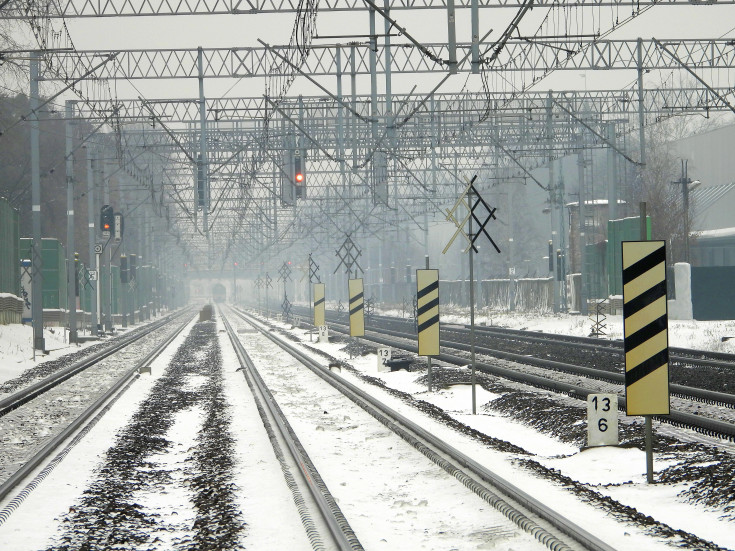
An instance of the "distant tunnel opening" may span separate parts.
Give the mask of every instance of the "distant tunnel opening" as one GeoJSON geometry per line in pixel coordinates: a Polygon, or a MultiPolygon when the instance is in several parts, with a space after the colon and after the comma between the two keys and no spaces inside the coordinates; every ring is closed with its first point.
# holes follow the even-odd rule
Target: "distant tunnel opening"
{"type": "Polygon", "coordinates": [[[225,302],[227,297],[227,292],[225,286],[218,283],[212,286],[212,295],[214,302],[225,302]]]}

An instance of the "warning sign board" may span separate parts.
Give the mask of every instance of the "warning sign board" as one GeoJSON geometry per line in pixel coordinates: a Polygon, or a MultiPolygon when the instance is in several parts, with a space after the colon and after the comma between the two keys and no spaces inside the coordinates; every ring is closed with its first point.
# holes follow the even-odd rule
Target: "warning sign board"
{"type": "Polygon", "coordinates": [[[349,305],[350,335],[354,337],[364,336],[364,303],[363,280],[362,278],[348,280],[349,305]]]}
{"type": "Polygon", "coordinates": [[[439,355],[439,274],[437,269],[420,269],[416,271],[417,285],[417,311],[418,333],[418,354],[424,356],[434,356],[439,355]]]}
{"type": "Polygon", "coordinates": [[[325,284],[321,283],[314,283],[314,326],[318,327],[326,325],[325,320],[325,284]]]}
{"type": "Polygon", "coordinates": [[[670,413],[668,364],[669,360],[668,350],[665,253],[665,241],[630,241],[622,243],[624,340],[625,359],[626,415],[666,415],[670,413]]]}

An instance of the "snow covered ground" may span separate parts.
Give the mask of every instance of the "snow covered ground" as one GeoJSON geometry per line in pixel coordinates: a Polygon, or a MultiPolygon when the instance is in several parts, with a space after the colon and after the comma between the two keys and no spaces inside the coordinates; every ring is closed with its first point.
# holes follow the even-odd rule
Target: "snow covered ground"
{"type": "MultiPolygon", "coordinates": [[[[377,361],[374,355],[350,359],[339,343],[311,345],[351,363],[358,371],[382,379],[388,386],[437,405],[461,422],[489,435],[513,443],[531,453],[537,461],[674,528],[693,533],[724,548],[735,548],[735,522],[722,518],[722,511],[689,504],[677,497],[682,488],[670,485],[646,485],[644,454],[636,449],[611,447],[581,450],[486,410],[475,416],[470,414],[469,388],[460,384],[432,394],[416,381],[420,374],[411,372],[377,373],[377,361]]],[[[166,356],[157,360],[151,377],[143,377],[54,472],[0,528],[0,549],[20,550],[44,549],[58,533],[58,520],[80,496],[104,453],[162,371],[175,346],[166,356]]],[[[234,406],[233,433],[249,435],[249,440],[238,440],[237,449],[243,458],[239,466],[238,486],[252,490],[242,499],[242,506],[250,522],[247,541],[250,548],[278,548],[278,542],[289,542],[289,548],[300,548],[304,541],[303,535],[283,529],[267,511],[286,495],[269,489],[267,482],[280,483],[279,474],[270,467],[253,478],[253,468],[263,468],[267,453],[265,441],[254,438],[259,420],[250,404],[234,406]],[[262,503],[252,497],[259,493],[271,495],[262,503]]],[[[578,517],[578,522],[619,549],[667,549],[672,542],[643,534],[639,527],[624,528],[616,519],[597,514],[564,488],[551,489],[548,482],[538,481],[527,473],[520,474],[509,459],[494,451],[483,450],[481,445],[464,443],[447,428],[447,437],[458,446],[468,446],[486,457],[499,472],[531,494],[538,495],[553,491],[560,507],[578,517]]],[[[735,353],[735,339],[722,343],[722,337],[735,336],[735,322],[669,322],[669,342],[674,346],[735,353]]],[[[535,316],[514,314],[486,315],[482,313],[476,317],[477,323],[577,335],[588,335],[592,324],[586,317],[561,315],[535,316]]],[[[32,359],[30,326],[0,326],[0,383],[43,361],[32,359]]],[[[148,495],[145,506],[169,515],[186,495],[148,495]]],[[[60,330],[45,334],[51,359],[78,349],[67,345],[60,330]]],[[[226,369],[230,396],[246,394],[246,386],[233,369],[226,369]]],[[[608,333],[612,339],[622,336],[622,317],[609,316],[608,333]]],[[[443,323],[466,323],[469,317],[466,312],[443,312],[443,323]]],[[[451,541],[442,541],[442,549],[466,549],[465,542],[458,536],[451,541]]],[[[188,443],[179,423],[171,441],[188,443]]],[[[494,398],[490,393],[479,391],[478,405],[494,398]]],[[[396,400],[394,406],[405,414],[411,410],[396,400]]],[[[223,350],[227,365],[233,364],[233,354],[223,350]]],[[[657,470],[668,465],[663,459],[656,459],[657,470]]],[[[197,419],[187,419],[185,426],[197,426],[197,419]]],[[[364,384],[346,372],[353,382],[364,384]]],[[[308,345],[309,337],[300,335],[308,345]]]]}

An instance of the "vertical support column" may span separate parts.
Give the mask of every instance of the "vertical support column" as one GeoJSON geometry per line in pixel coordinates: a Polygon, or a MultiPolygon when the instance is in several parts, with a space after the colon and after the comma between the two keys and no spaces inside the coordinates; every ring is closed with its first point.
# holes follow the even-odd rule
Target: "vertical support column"
{"type": "MultiPolygon", "coordinates": [[[[95,244],[96,244],[95,217],[96,210],[94,196],[95,192],[94,171],[94,153],[89,145],[86,149],[87,165],[87,189],[88,211],[88,230],[89,252],[88,260],[90,265],[96,269],[95,244]]],[[[96,335],[98,323],[96,290],[99,284],[99,280],[91,282],[93,288],[90,311],[90,324],[92,333],[96,335]]]]}
{"type": "MultiPolygon", "coordinates": [[[[554,181],[554,164],[553,155],[550,153],[549,158],[549,175],[548,179],[549,195],[549,208],[552,246],[550,254],[557,250],[559,242],[556,232],[555,218],[556,198],[557,191],[554,181]]],[[[552,104],[552,92],[549,91],[546,104],[547,117],[546,126],[547,139],[550,152],[553,150],[552,104]]],[[[559,312],[560,308],[560,284],[552,268],[553,294],[553,312],[559,312]]],[[[549,266],[553,267],[553,259],[550,259],[549,266]]]]}
{"type": "Polygon", "coordinates": [[[67,250],[67,315],[69,327],[69,343],[77,343],[76,296],[76,286],[77,276],[75,261],[74,208],[74,175],[73,142],[73,131],[74,101],[68,99],[65,104],[65,154],[67,197],[67,236],[66,240],[67,250]]]}
{"type": "Polygon", "coordinates": [[[559,213],[559,248],[561,252],[560,263],[558,270],[560,274],[560,309],[565,311],[568,310],[568,297],[566,280],[567,268],[566,260],[567,250],[566,243],[567,239],[566,218],[564,210],[565,185],[561,174],[559,180],[557,187],[557,197],[559,213]]]}
{"type": "Polygon", "coordinates": [[[471,0],[471,31],[472,35],[471,54],[471,72],[474,74],[480,74],[479,47],[479,0],[471,0]]]}
{"type": "MultiPolygon", "coordinates": [[[[470,242],[469,257],[469,288],[471,344],[471,391],[472,415],[476,415],[476,361],[475,338],[475,299],[474,266],[473,258],[474,256],[474,246],[470,242]]],[[[469,217],[468,235],[472,240],[473,236],[473,221],[471,216],[469,217]]],[[[470,189],[467,195],[469,204],[471,209],[474,202],[472,190],[470,189]]]]}
{"type": "MultiPolygon", "coordinates": [[[[105,300],[104,325],[105,331],[111,332],[113,327],[112,320],[112,292],[113,288],[112,275],[112,238],[107,240],[108,246],[108,251],[106,265],[102,265],[100,269],[104,269],[107,275],[107,287],[105,290],[105,300]]],[[[103,204],[107,205],[111,205],[109,175],[105,149],[103,146],[100,162],[101,166],[100,171],[102,179],[103,189],[103,204]]],[[[105,260],[104,255],[100,260],[104,264],[105,260]]],[[[110,234],[114,233],[111,230],[110,234]]]]}
{"type": "MultiPolygon", "coordinates": [[[[448,34],[447,36],[448,50],[449,74],[458,74],[456,47],[455,4],[455,0],[447,0],[447,12],[448,34]]],[[[479,24],[478,26],[478,34],[479,32],[479,24]]]]}
{"type": "Polygon", "coordinates": [[[211,255],[210,238],[208,230],[209,189],[209,176],[207,154],[207,131],[204,88],[203,51],[202,47],[198,47],[197,51],[198,73],[199,97],[200,133],[200,166],[198,172],[204,180],[202,187],[203,198],[202,218],[203,230],[207,243],[207,263],[211,264],[211,255]]]}
{"type": "Polygon", "coordinates": [[[617,194],[616,153],[612,146],[616,146],[616,126],[614,122],[609,122],[607,126],[607,137],[608,141],[611,145],[607,147],[607,169],[608,191],[608,220],[617,220],[617,194]]]}
{"type": "Polygon", "coordinates": [[[640,155],[641,171],[645,167],[646,161],[645,130],[644,126],[645,122],[644,111],[643,80],[643,76],[644,70],[643,66],[642,39],[638,37],[637,42],[637,77],[638,99],[639,136],[640,155]]]}
{"type": "Polygon", "coordinates": [[[590,274],[587,268],[587,260],[586,247],[587,243],[586,228],[586,204],[587,200],[585,176],[584,141],[580,136],[578,158],[577,162],[578,166],[579,201],[578,218],[578,231],[579,237],[578,244],[580,251],[580,264],[579,268],[581,273],[579,294],[580,298],[580,312],[584,315],[588,315],[588,306],[587,302],[588,294],[588,285],[590,274]]]}
{"type": "MultiPolygon", "coordinates": [[[[352,150],[352,168],[349,175],[349,190],[348,197],[352,198],[352,189],[353,175],[358,164],[358,121],[357,117],[351,116],[352,124],[351,138],[352,150]]],[[[356,76],[357,72],[356,67],[356,45],[352,43],[350,53],[350,69],[351,91],[351,106],[354,113],[357,109],[357,91],[356,76]]]]}
{"type": "MultiPolygon", "coordinates": [[[[375,10],[370,7],[369,14],[369,29],[370,39],[369,48],[369,61],[371,85],[371,141],[371,148],[376,147],[378,139],[378,117],[377,94],[377,38],[376,31],[375,10]]],[[[368,178],[372,188],[373,196],[377,193],[376,184],[376,162],[378,157],[376,153],[373,157],[372,164],[373,168],[371,177],[368,178]]],[[[367,168],[369,174],[371,169],[367,168]]]]}
{"type": "Polygon", "coordinates": [[[42,258],[41,198],[40,181],[40,133],[38,117],[39,99],[39,65],[38,52],[32,52],[30,59],[30,106],[31,112],[29,117],[30,125],[31,163],[32,224],[33,236],[31,250],[31,275],[33,334],[33,350],[45,350],[45,340],[43,336],[43,291],[42,258]]]}
{"type": "Polygon", "coordinates": [[[344,108],[342,104],[343,99],[342,80],[343,73],[342,72],[341,47],[338,45],[336,49],[337,81],[337,97],[339,101],[336,106],[338,123],[337,128],[338,151],[340,170],[340,178],[342,189],[342,193],[344,193],[346,185],[345,151],[344,116],[344,108]]]}

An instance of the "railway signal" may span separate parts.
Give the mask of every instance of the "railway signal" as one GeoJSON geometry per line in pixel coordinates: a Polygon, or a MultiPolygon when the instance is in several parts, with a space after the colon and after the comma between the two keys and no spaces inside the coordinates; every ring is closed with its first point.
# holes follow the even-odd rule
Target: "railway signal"
{"type": "Polygon", "coordinates": [[[100,226],[102,233],[104,237],[110,237],[114,224],[114,211],[112,206],[108,205],[101,206],[100,221],[100,226]]]}

